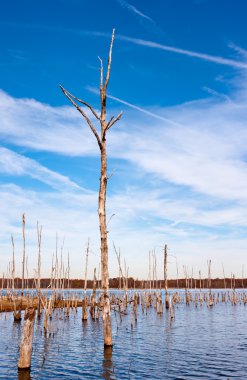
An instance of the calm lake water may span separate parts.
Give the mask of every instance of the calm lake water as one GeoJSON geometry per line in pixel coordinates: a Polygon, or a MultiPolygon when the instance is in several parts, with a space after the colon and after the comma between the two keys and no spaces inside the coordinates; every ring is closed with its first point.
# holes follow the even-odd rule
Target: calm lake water
{"type": "Polygon", "coordinates": [[[247,379],[247,305],[238,304],[234,306],[230,303],[218,303],[213,307],[188,305],[183,302],[175,306],[175,318],[171,323],[169,313],[165,309],[163,315],[157,315],[154,307],[149,308],[147,312],[143,314],[140,305],[138,311],[138,321],[131,330],[131,317],[129,313],[120,319],[119,313],[112,314],[113,335],[114,345],[112,352],[104,352],[103,345],[103,338],[102,321],[92,321],[89,316],[87,323],[81,320],[81,308],[77,313],[72,310],[68,319],[61,310],[56,310],[52,321],[53,335],[44,337],[43,330],[43,320],[35,321],[35,327],[33,343],[32,364],[30,376],[24,373],[18,373],[17,366],[22,323],[14,323],[12,313],[0,313],[0,379],[17,379],[21,380],[50,379],[157,379],[247,379]]]}

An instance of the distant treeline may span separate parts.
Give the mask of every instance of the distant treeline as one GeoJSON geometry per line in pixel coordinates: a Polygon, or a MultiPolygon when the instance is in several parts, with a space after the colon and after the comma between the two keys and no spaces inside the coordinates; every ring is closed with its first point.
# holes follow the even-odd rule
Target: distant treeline
{"type": "MultiPolygon", "coordinates": [[[[210,288],[214,289],[219,288],[243,288],[247,287],[247,278],[243,279],[227,278],[225,279],[217,278],[209,280],[207,279],[196,279],[172,279],[168,280],[168,288],[203,288],[210,288]]],[[[62,283],[64,288],[83,289],[84,287],[84,280],[78,279],[70,279],[68,284],[68,279],[63,279],[58,281],[59,287],[62,283]]],[[[136,288],[143,289],[150,289],[150,280],[140,280],[129,277],[128,280],[128,289],[132,289],[136,288]]],[[[151,288],[156,289],[164,288],[164,280],[151,280],[151,288]]],[[[0,287],[6,289],[7,287],[12,288],[12,279],[6,279],[0,278],[0,287]]],[[[109,287],[112,288],[119,289],[119,278],[109,278],[109,287]]],[[[35,282],[33,278],[25,279],[25,288],[35,288],[35,282]]],[[[41,284],[41,288],[46,288],[50,287],[51,279],[45,278],[40,280],[41,284]]],[[[15,288],[22,288],[22,282],[21,278],[15,278],[14,285],[15,288]]],[[[92,290],[93,286],[93,280],[87,280],[87,288],[92,290]]],[[[97,288],[101,287],[100,286],[100,281],[97,281],[97,288]]],[[[121,288],[123,288],[123,279],[121,279],[121,288]]]]}

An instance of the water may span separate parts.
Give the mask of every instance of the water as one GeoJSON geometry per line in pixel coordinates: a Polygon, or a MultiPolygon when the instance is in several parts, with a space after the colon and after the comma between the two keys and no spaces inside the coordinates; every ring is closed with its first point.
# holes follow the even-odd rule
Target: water
{"type": "Polygon", "coordinates": [[[20,380],[41,379],[134,379],[214,379],[247,379],[247,343],[246,322],[247,306],[239,303],[234,306],[229,302],[217,304],[211,308],[205,305],[196,307],[192,303],[189,307],[182,303],[175,306],[175,319],[171,321],[169,313],[165,309],[163,315],[157,315],[155,308],[151,307],[143,315],[141,305],[138,310],[138,321],[131,330],[131,318],[129,313],[120,319],[119,313],[112,314],[112,322],[114,346],[112,352],[103,350],[103,340],[102,321],[92,321],[89,316],[87,323],[81,320],[81,308],[77,313],[72,310],[68,319],[61,310],[56,310],[52,323],[53,333],[49,336],[43,336],[43,320],[35,321],[31,373],[18,373],[17,365],[22,323],[17,323],[13,321],[12,313],[0,313],[0,379],[16,379],[20,380]]]}

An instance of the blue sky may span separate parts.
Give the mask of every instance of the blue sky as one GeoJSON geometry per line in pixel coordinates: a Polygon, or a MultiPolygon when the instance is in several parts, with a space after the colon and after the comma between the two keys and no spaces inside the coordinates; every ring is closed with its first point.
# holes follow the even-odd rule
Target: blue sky
{"type": "Polygon", "coordinates": [[[247,6],[245,0],[157,0],[153,2],[132,0],[86,1],[72,0],[16,1],[1,4],[0,25],[0,185],[1,199],[0,226],[0,271],[5,272],[11,255],[11,233],[15,239],[19,273],[21,258],[21,215],[25,211],[27,222],[27,250],[30,275],[33,275],[37,254],[36,221],[43,225],[43,245],[42,274],[48,276],[58,233],[59,249],[63,246],[63,257],[70,251],[71,271],[74,277],[83,277],[83,262],[88,236],[91,242],[90,271],[100,262],[97,210],[97,194],[99,182],[99,154],[96,141],[84,121],[59,90],[60,83],[75,95],[89,102],[98,110],[99,56],[106,62],[112,29],[116,28],[112,69],[109,87],[108,116],[124,111],[121,121],[110,130],[108,137],[109,159],[109,172],[114,174],[109,181],[107,207],[109,222],[109,242],[110,276],[117,275],[117,262],[112,247],[113,240],[120,249],[129,269],[129,274],[139,278],[147,278],[149,251],[157,253],[158,275],[162,277],[162,248],[165,242],[170,248],[169,275],[176,276],[176,255],[180,276],[184,276],[183,267],[197,275],[200,269],[206,276],[208,259],[212,259],[212,276],[222,276],[222,263],[227,275],[241,276],[247,249],[247,167],[246,163],[247,151],[246,107],[247,91],[247,28],[245,18],[247,6]]]}

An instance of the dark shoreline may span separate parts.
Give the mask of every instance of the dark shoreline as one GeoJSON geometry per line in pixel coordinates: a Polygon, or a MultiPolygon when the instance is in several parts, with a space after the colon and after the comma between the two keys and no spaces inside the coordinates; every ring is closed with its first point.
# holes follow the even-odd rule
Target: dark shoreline
{"type": "MultiPolygon", "coordinates": [[[[168,279],[168,288],[173,289],[182,289],[186,288],[190,289],[208,289],[241,288],[243,289],[247,287],[247,279],[231,278],[216,278],[209,280],[206,278],[201,279],[195,278],[184,279],[168,279]]],[[[150,280],[140,280],[129,277],[128,280],[128,289],[150,289],[150,280]]],[[[70,279],[68,287],[68,279],[62,279],[62,283],[64,284],[64,288],[75,289],[84,289],[84,280],[78,279],[70,279]]],[[[164,280],[151,280],[151,289],[157,289],[164,288],[164,280]]],[[[109,288],[114,289],[119,289],[119,278],[109,278],[109,288]]],[[[9,288],[12,288],[12,280],[2,279],[0,277],[0,284],[1,288],[6,289],[9,281],[9,288]]],[[[40,279],[41,283],[41,288],[46,289],[49,287],[51,281],[48,278],[40,279]]],[[[25,287],[28,287],[30,289],[35,288],[34,278],[29,278],[31,279],[25,280],[25,287]]],[[[21,278],[16,278],[14,285],[15,289],[21,289],[21,278]]],[[[87,280],[87,289],[93,289],[93,280],[87,280]]],[[[123,281],[121,278],[121,289],[123,286],[123,281]]],[[[97,282],[97,287],[99,287],[99,282],[97,282]]]]}

